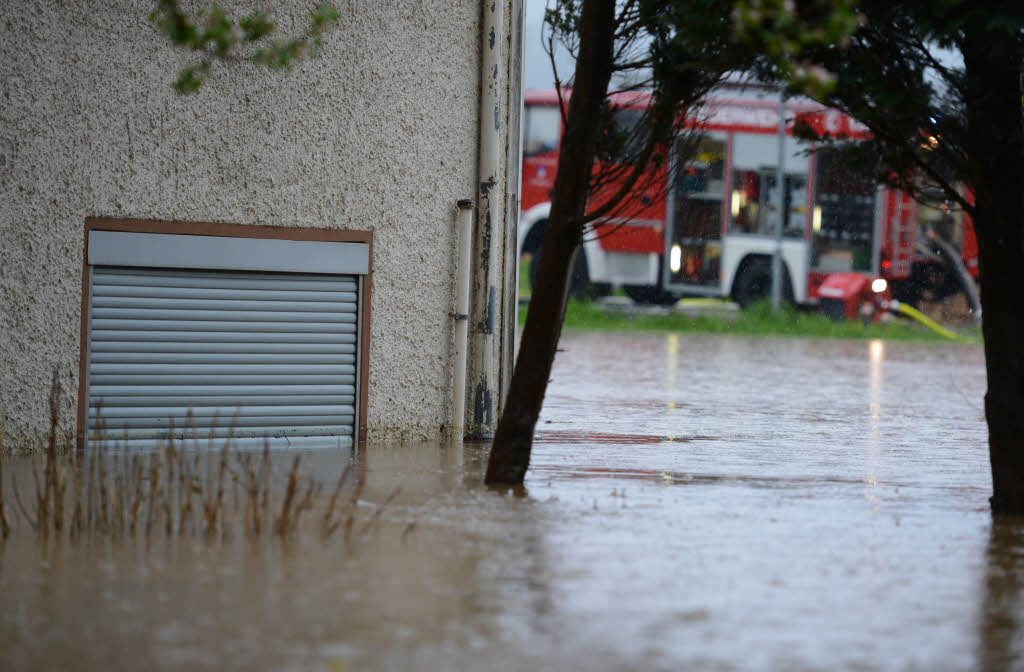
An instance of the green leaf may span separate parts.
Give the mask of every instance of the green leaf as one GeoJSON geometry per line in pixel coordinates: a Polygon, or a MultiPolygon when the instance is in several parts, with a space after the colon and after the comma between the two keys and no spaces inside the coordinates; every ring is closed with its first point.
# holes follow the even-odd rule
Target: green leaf
{"type": "Polygon", "coordinates": [[[191,64],[182,69],[173,87],[180,93],[184,95],[194,94],[200,88],[209,72],[210,66],[208,62],[203,61],[191,64]]]}

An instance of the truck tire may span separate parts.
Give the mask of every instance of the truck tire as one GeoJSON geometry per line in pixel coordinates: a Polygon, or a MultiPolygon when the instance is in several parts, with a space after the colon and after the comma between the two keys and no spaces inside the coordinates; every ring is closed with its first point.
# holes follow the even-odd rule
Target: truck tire
{"type": "Polygon", "coordinates": [[[679,298],[678,296],[654,286],[627,285],[622,288],[630,299],[639,304],[658,305],[670,305],[675,303],[679,298]]]}
{"type": "MultiPolygon", "coordinates": [[[[772,278],[771,261],[759,258],[751,260],[744,264],[734,282],[732,296],[735,301],[744,309],[761,300],[770,298],[772,278]]],[[[794,299],[788,270],[784,265],[783,270],[783,278],[782,297],[785,302],[791,303],[794,299]]]]}
{"type": "Polygon", "coordinates": [[[671,305],[679,301],[680,295],[668,291],[663,288],[661,279],[662,277],[664,260],[659,258],[657,276],[658,280],[656,285],[624,285],[623,289],[627,295],[635,302],[640,304],[657,305],[671,305]]]}

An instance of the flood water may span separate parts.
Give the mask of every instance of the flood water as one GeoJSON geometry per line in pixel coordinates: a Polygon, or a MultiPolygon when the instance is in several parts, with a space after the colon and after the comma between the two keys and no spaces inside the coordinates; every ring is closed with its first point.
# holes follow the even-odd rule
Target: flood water
{"type": "MultiPolygon", "coordinates": [[[[975,346],[740,338],[702,335],[566,333],[555,367],[524,491],[502,494],[480,486],[487,453],[475,446],[369,446],[357,461],[366,478],[358,509],[370,521],[390,493],[401,490],[364,534],[324,541],[312,533],[251,543],[239,536],[211,543],[196,537],[138,543],[38,541],[22,522],[0,554],[0,669],[515,670],[913,670],[1020,669],[1024,657],[1024,526],[992,521],[988,508],[990,481],[982,403],[984,387],[983,352],[975,346]]],[[[350,455],[321,450],[307,457],[325,482],[335,479],[350,455]]]]}

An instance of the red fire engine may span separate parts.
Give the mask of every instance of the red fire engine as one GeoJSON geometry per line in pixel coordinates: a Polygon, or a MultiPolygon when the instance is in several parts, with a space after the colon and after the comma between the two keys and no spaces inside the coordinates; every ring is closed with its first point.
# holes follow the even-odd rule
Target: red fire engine
{"type": "MultiPolygon", "coordinates": [[[[637,191],[620,216],[600,221],[585,238],[573,272],[571,291],[576,296],[620,286],[638,302],[669,302],[686,295],[729,297],[744,306],[770,293],[772,255],[778,245],[772,231],[782,207],[783,297],[798,304],[818,305],[837,316],[856,310],[857,304],[873,296],[912,291],[919,218],[948,221],[942,232],[961,246],[968,269],[977,274],[977,252],[971,228],[945,210],[920,208],[911,197],[850,174],[827,151],[809,152],[811,145],[793,136],[794,119],[839,137],[866,137],[866,129],[838,111],[806,101],[786,102],[787,131],[783,146],[784,186],[777,185],[779,103],[766,95],[745,93],[734,97],[709,97],[696,125],[703,133],[695,153],[670,179],[664,169],[637,191]]],[[[518,234],[519,254],[539,253],[555,178],[562,124],[557,91],[529,91],[525,97],[521,216],[518,234]]],[[[632,94],[613,100],[620,127],[640,118],[647,99],[632,94]]]]}

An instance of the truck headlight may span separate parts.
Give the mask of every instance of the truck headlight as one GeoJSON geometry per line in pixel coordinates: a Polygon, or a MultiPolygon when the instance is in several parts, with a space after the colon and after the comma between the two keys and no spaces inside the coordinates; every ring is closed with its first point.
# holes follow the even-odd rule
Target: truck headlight
{"type": "Polygon", "coordinates": [[[885,292],[888,286],[887,281],[882,278],[875,278],[871,284],[871,288],[874,293],[880,293],[885,292]]]}
{"type": "Polygon", "coordinates": [[[677,243],[671,247],[670,256],[670,269],[672,273],[678,273],[681,268],[681,248],[677,243]]]}

